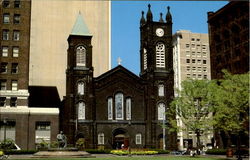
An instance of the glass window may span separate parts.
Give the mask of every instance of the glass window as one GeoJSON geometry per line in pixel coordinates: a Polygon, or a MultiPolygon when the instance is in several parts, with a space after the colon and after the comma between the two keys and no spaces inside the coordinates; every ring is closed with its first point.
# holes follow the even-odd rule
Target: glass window
{"type": "Polygon", "coordinates": [[[14,3],[14,8],[20,8],[20,0],[15,0],[14,3]]]}
{"type": "Polygon", "coordinates": [[[11,72],[13,74],[19,73],[18,72],[18,63],[12,63],[11,72]]]}
{"type": "Polygon", "coordinates": [[[0,107],[5,107],[6,105],[6,97],[0,97],[0,107]]]}
{"type": "Polygon", "coordinates": [[[203,71],[202,70],[201,67],[198,67],[197,70],[199,72],[203,71]]]}
{"type": "Polygon", "coordinates": [[[192,49],[195,49],[195,44],[192,44],[192,49]]]}
{"type": "Polygon", "coordinates": [[[113,119],[113,99],[112,98],[108,98],[108,119],[111,120],[113,119]]]}
{"type": "Polygon", "coordinates": [[[192,72],[196,72],[196,67],[192,67],[192,72]]]}
{"type": "Polygon", "coordinates": [[[207,72],[207,67],[203,67],[203,72],[207,72]]]}
{"type": "Polygon", "coordinates": [[[136,134],[136,144],[142,144],[142,134],[138,133],[140,134],[136,134]]]}
{"type": "Polygon", "coordinates": [[[195,63],[195,59],[192,59],[192,63],[195,63]]]}
{"type": "Polygon", "coordinates": [[[191,41],[195,41],[195,38],[191,38],[191,41]]]}
{"type": "Polygon", "coordinates": [[[117,93],[115,96],[115,103],[116,117],[117,120],[122,120],[123,118],[123,94],[121,93],[117,93]]]}
{"type": "Polygon", "coordinates": [[[203,64],[206,64],[206,60],[203,60],[203,64]]]}
{"type": "Polygon", "coordinates": [[[84,82],[78,82],[78,94],[80,95],[84,95],[84,82]]]}
{"type": "Polygon", "coordinates": [[[207,75],[202,76],[205,78],[203,79],[207,79],[207,75]]]}
{"type": "Polygon", "coordinates": [[[198,79],[201,79],[202,77],[202,75],[198,74],[198,79]]]}
{"type": "Polygon", "coordinates": [[[4,8],[8,8],[10,4],[10,1],[8,0],[3,0],[3,2],[2,3],[4,8]]]}
{"type": "Polygon", "coordinates": [[[190,74],[186,74],[188,75],[185,77],[190,78],[191,77],[190,74]]]}
{"type": "Polygon", "coordinates": [[[144,47],[144,52],[143,50],[144,54],[144,70],[147,69],[147,51],[144,47]]]}
{"type": "Polygon", "coordinates": [[[186,59],[186,63],[190,63],[190,59],[186,59]]]}
{"type": "Polygon", "coordinates": [[[194,52],[192,52],[192,57],[195,57],[196,55],[196,53],[194,52]]]}
{"type": "Polygon", "coordinates": [[[186,56],[190,56],[190,51],[186,51],[186,56]]]}
{"type": "Polygon", "coordinates": [[[161,83],[158,87],[158,95],[160,96],[164,96],[164,85],[162,84],[161,83]]]}
{"type": "Polygon", "coordinates": [[[2,39],[5,40],[9,40],[9,30],[3,30],[3,34],[2,37],[3,35],[2,39]]]}
{"type": "Polygon", "coordinates": [[[207,53],[206,52],[202,52],[203,56],[203,57],[207,57],[207,53]]]}
{"type": "Polygon", "coordinates": [[[126,101],[126,118],[127,120],[131,120],[131,98],[127,98],[126,101]]]}
{"type": "Polygon", "coordinates": [[[159,103],[158,106],[158,120],[162,120],[165,119],[165,104],[163,103],[159,103]]]}
{"type": "Polygon", "coordinates": [[[7,73],[7,67],[8,63],[2,62],[1,65],[1,73],[7,73]]]}
{"type": "Polygon", "coordinates": [[[79,102],[78,105],[78,120],[85,120],[85,103],[83,102],[79,102]]]}
{"type": "Polygon", "coordinates": [[[35,139],[35,143],[42,143],[40,142],[44,141],[49,143],[51,138],[51,126],[50,122],[45,121],[41,122],[43,121],[39,122],[36,122],[35,139]]]}
{"type": "Polygon", "coordinates": [[[201,64],[201,60],[199,58],[197,61],[198,64],[201,64]]]}
{"type": "Polygon", "coordinates": [[[100,145],[104,145],[104,133],[99,133],[98,136],[98,144],[100,145]]]}
{"type": "Polygon", "coordinates": [[[4,13],[3,16],[3,23],[5,24],[9,24],[10,22],[10,14],[8,13],[4,13]]]}
{"type": "Polygon", "coordinates": [[[186,48],[189,48],[190,45],[188,44],[186,44],[186,48]]]}
{"type": "Polygon", "coordinates": [[[18,57],[19,55],[19,47],[13,47],[13,57],[18,57]]]}
{"type": "Polygon", "coordinates": [[[1,81],[0,79],[0,83],[1,87],[0,90],[6,90],[7,88],[7,81],[2,79],[1,81]]]}
{"type": "Polygon", "coordinates": [[[12,91],[14,91],[18,90],[18,81],[16,80],[12,80],[11,86],[12,88],[11,87],[12,91]]]}
{"type": "Polygon", "coordinates": [[[3,141],[4,139],[4,133],[6,133],[5,136],[6,134],[6,139],[13,139],[11,140],[15,141],[16,133],[16,127],[15,129],[16,122],[11,120],[9,120],[7,119],[5,123],[4,120],[1,120],[0,123],[0,141],[3,141]]]}
{"type": "Polygon", "coordinates": [[[76,62],[77,64],[75,65],[80,66],[86,66],[86,50],[83,46],[79,46],[78,48],[77,46],[76,55],[76,62]]]}
{"type": "Polygon", "coordinates": [[[186,68],[187,72],[190,72],[190,66],[187,66],[186,68]]]}
{"type": "Polygon", "coordinates": [[[156,49],[156,67],[161,68],[165,68],[165,45],[163,43],[159,42],[158,44],[157,42],[156,49]]]}
{"type": "Polygon", "coordinates": [[[13,40],[18,41],[19,41],[20,37],[20,31],[17,31],[17,30],[13,32],[13,40]]]}
{"type": "Polygon", "coordinates": [[[197,39],[195,40],[200,41],[200,39],[197,39]]]}
{"type": "Polygon", "coordinates": [[[9,48],[7,46],[3,46],[2,49],[2,57],[8,57],[8,52],[9,48]]]}
{"type": "Polygon", "coordinates": [[[14,14],[14,19],[13,20],[14,24],[19,24],[20,22],[20,14],[14,14]]]}
{"type": "Polygon", "coordinates": [[[10,102],[10,107],[16,107],[17,105],[17,97],[11,97],[10,102]]]}

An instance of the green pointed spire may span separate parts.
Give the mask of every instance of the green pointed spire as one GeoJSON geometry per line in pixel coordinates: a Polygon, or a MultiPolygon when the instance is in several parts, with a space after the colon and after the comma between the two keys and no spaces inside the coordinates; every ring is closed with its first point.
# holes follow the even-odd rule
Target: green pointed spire
{"type": "Polygon", "coordinates": [[[87,36],[92,36],[92,33],[91,35],[86,24],[85,23],[83,18],[80,12],[79,13],[77,17],[76,21],[74,25],[70,35],[74,35],[87,36]]]}

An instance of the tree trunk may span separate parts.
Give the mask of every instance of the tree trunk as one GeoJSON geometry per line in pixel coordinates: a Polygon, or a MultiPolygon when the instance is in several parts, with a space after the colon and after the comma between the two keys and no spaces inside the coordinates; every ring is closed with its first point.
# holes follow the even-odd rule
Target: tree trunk
{"type": "Polygon", "coordinates": [[[201,147],[200,142],[200,130],[198,129],[196,130],[197,144],[197,154],[200,155],[200,145],[201,147]]]}

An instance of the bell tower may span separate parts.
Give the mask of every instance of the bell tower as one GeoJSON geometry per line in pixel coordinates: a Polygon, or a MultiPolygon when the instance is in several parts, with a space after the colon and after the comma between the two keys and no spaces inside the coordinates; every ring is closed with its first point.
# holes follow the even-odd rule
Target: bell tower
{"type": "Polygon", "coordinates": [[[168,133],[164,136],[163,130],[159,123],[162,124],[164,119],[165,126],[170,117],[166,117],[166,112],[168,112],[169,105],[172,100],[174,96],[174,86],[173,63],[172,34],[172,17],[170,11],[170,7],[167,7],[167,13],[164,21],[163,16],[161,12],[159,21],[153,21],[153,15],[151,11],[151,4],[148,5],[148,9],[145,20],[144,16],[144,12],[142,10],[142,16],[140,22],[140,57],[141,63],[140,68],[140,76],[144,81],[146,116],[146,144],[150,145],[146,147],[152,147],[154,146],[163,147],[162,144],[165,144],[165,148],[171,149],[175,149],[176,139],[176,134],[168,133]],[[158,143],[164,141],[166,143],[158,143]]]}
{"type": "Polygon", "coordinates": [[[89,31],[85,23],[81,14],[79,13],[76,20],[75,24],[68,38],[67,62],[66,77],[66,93],[65,104],[63,109],[62,126],[64,132],[68,138],[69,144],[75,144],[78,138],[85,138],[85,141],[89,142],[90,145],[94,143],[91,135],[93,129],[91,124],[89,122],[93,121],[94,117],[94,102],[93,77],[92,54],[92,46],[91,42],[92,36],[89,31]]]}

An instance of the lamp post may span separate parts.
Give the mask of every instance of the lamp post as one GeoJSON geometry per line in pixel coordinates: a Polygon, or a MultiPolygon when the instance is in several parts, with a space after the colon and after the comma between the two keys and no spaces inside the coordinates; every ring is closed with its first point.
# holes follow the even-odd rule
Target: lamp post
{"type": "Polygon", "coordinates": [[[6,128],[7,122],[7,118],[4,118],[3,122],[4,124],[4,143],[6,140],[6,128]]]}
{"type": "Polygon", "coordinates": [[[165,117],[165,113],[163,111],[163,150],[167,149],[166,148],[165,139],[166,141],[165,134],[166,136],[165,129],[165,119],[166,121],[165,117]]]}

